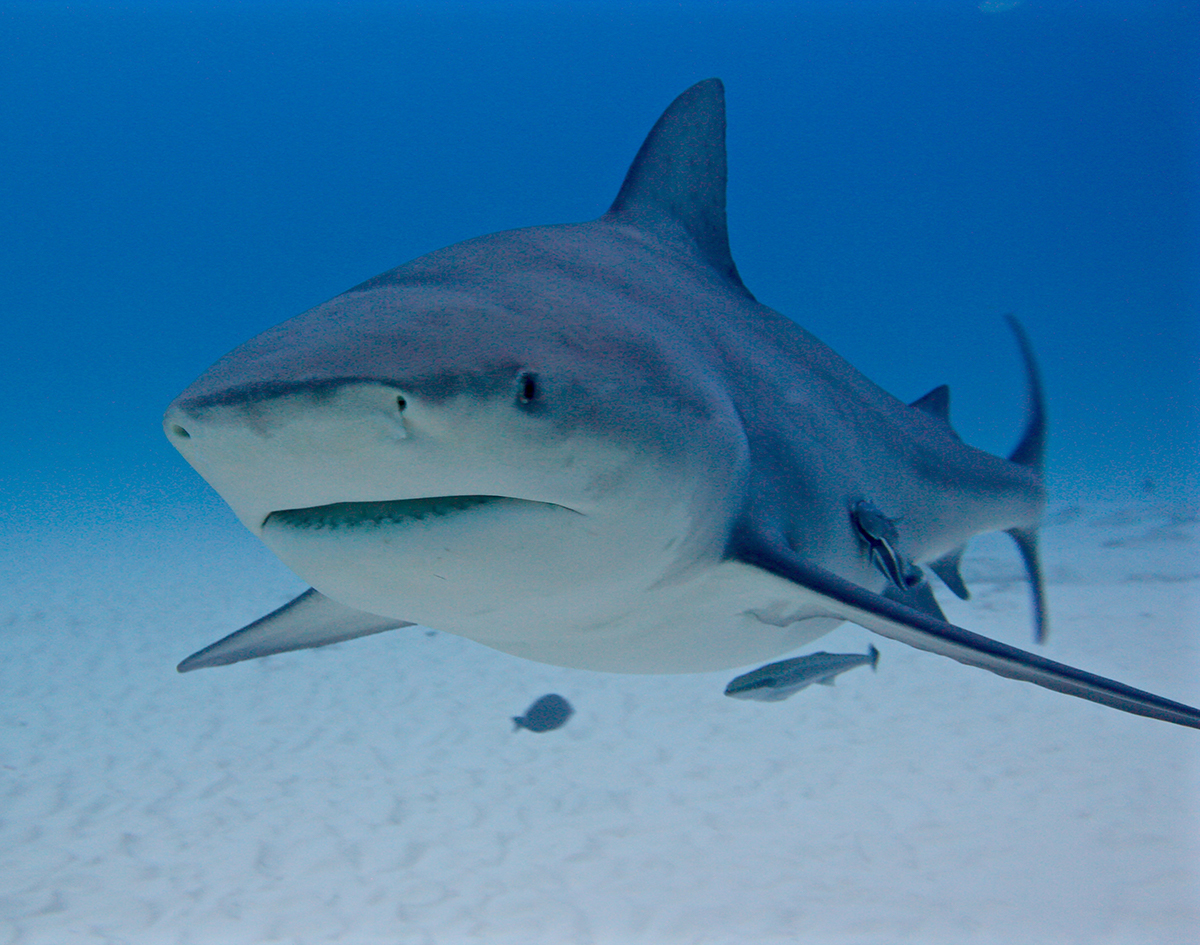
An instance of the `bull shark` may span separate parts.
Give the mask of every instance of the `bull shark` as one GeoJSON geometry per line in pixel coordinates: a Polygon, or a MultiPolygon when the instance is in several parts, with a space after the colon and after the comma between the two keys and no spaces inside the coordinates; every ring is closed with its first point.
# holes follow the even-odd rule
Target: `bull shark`
{"type": "Polygon", "coordinates": [[[1031,346],[1013,321],[1029,377],[1030,405],[1024,435],[1008,459],[970,448],[952,431],[944,387],[909,405],[890,396],[796,323],[757,301],[739,277],[727,239],[724,89],[711,78],[680,94],[652,127],[608,212],[593,221],[499,232],[456,244],[399,266],[251,339],[216,362],[171,404],[163,421],[168,439],[255,535],[311,587],[294,601],[182,661],[181,672],[337,642],[417,623],[467,637],[508,653],[549,664],[626,673],[703,672],[760,663],[794,650],[845,622],[964,663],[1143,716],[1200,728],[1199,710],[974,634],[945,621],[921,565],[964,594],[957,558],[972,535],[1002,529],[1014,537],[1034,582],[1035,609],[1043,610],[1035,532],[1045,503],[1041,472],[1046,421],[1031,346]]]}

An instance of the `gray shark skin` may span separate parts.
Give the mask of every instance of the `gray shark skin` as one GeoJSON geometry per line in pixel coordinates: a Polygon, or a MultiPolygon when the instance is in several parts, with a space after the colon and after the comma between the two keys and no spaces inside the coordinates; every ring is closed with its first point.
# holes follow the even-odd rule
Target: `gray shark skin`
{"type": "Polygon", "coordinates": [[[1005,675],[1138,714],[1200,728],[1200,711],[999,643],[945,622],[924,579],[900,590],[881,572],[872,529],[888,521],[887,556],[955,576],[961,546],[981,531],[1008,530],[1037,577],[1035,534],[1044,502],[1039,466],[1046,426],[1027,342],[1017,329],[1031,374],[1030,422],[1011,460],[964,445],[948,424],[944,391],[907,405],[880,389],[797,324],[756,301],[738,277],[726,235],[723,86],[713,78],[684,91],[650,131],[609,211],[594,221],[500,232],[447,247],[395,268],[244,343],[217,362],[174,401],[163,420],[168,439],[259,537],[315,591],[183,662],[183,671],[324,644],[415,622],[458,634],[509,653],[552,664],[618,672],[699,672],[763,663],[805,645],[846,619],[890,638],[1005,675]],[[867,502],[875,525],[855,526],[867,502]]]}
{"type": "Polygon", "coordinates": [[[862,665],[870,665],[875,671],[880,651],[872,644],[866,654],[834,654],[823,651],[769,664],[732,680],[725,689],[725,695],[741,699],[772,702],[784,700],[812,684],[832,686],[838,674],[862,665]]]}

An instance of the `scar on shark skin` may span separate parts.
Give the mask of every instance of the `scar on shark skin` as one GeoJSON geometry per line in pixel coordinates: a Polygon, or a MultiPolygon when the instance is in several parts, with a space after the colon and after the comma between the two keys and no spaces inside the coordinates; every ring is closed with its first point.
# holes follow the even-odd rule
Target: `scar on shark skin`
{"type": "Polygon", "coordinates": [[[180,663],[181,672],[329,644],[420,622],[541,663],[629,673],[704,672],[775,661],[848,620],[880,635],[1006,676],[1149,718],[1200,728],[1199,710],[980,636],[946,621],[923,574],[925,566],[962,598],[968,594],[958,569],[963,548],[973,535],[1001,530],[1013,537],[1030,579],[1036,637],[1047,628],[1036,532],[1044,509],[1045,406],[1031,343],[1010,315],[1027,380],[1026,420],[1016,448],[1005,458],[971,448],[952,430],[944,385],[908,405],[889,395],[794,322],[755,300],[732,261],[726,226],[725,108],[723,83],[710,78],[681,93],[650,130],[609,209],[593,221],[498,232],[444,248],[392,269],[241,344],[193,382],[169,407],[163,425],[170,441],[261,540],[313,589],[180,663]]]}

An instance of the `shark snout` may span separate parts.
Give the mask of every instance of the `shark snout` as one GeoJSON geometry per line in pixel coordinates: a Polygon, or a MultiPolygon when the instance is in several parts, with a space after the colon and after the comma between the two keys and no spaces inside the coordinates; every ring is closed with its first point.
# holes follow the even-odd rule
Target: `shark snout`
{"type": "Polygon", "coordinates": [[[315,385],[269,394],[254,390],[241,394],[195,396],[185,392],[170,405],[164,415],[164,432],[173,445],[187,456],[206,451],[232,439],[248,442],[295,438],[297,432],[314,447],[335,445],[340,441],[365,435],[391,442],[409,438],[410,394],[391,386],[375,383],[352,383],[335,386],[315,385]]]}
{"type": "Polygon", "coordinates": [[[271,397],[179,398],[166,410],[163,421],[164,434],[181,455],[231,505],[243,521],[257,528],[272,511],[343,501],[381,501],[406,497],[412,489],[405,480],[415,456],[429,450],[429,436],[414,437],[413,416],[422,414],[409,394],[384,384],[360,383],[337,388],[290,391],[271,397]]]}
{"type": "Polygon", "coordinates": [[[167,433],[167,438],[177,451],[186,449],[187,441],[192,439],[192,431],[197,428],[196,419],[180,409],[172,405],[163,416],[162,423],[163,433],[167,433]]]}
{"type": "Polygon", "coordinates": [[[164,431],[170,441],[174,443],[178,441],[185,441],[191,439],[191,433],[189,428],[192,424],[191,419],[186,412],[172,404],[165,413],[163,421],[164,431]]]}

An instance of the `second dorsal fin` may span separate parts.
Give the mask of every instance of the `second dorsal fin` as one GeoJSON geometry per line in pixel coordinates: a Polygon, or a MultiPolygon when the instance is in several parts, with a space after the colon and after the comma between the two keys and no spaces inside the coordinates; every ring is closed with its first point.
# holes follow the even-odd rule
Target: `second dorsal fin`
{"type": "Polygon", "coordinates": [[[911,403],[910,406],[944,423],[955,437],[959,436],[950,423],[950,391],[948,385],[942,385],[934,388],[921,397],[911,403]]]}
{"type": "Polygon", "coordinates": [[[949,399],[950,393],[948,385],[943,384],[933,389],[909,405],[949,424],[949,399]]]}

